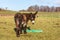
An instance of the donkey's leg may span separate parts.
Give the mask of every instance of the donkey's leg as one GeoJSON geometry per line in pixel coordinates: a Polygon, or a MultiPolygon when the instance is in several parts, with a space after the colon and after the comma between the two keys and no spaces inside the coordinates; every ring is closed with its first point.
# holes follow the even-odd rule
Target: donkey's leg
{"type": "Polygon", "coordinates": [[[18,28],[16,31],[16,36],[19,37],[20,35],[18,28]]]}
{"type": "Polygon", "coordinates": [[[27,26],[25,23],[23,26],[24,34],[28,33],[26,32],[27,26]]]}
{"type": "Polygon", "coordinates": [[[22,26],[24,25],[20,25],[20,34],[22,34],[22,26]]]}
{"type": "Polygon", "coordinates": [[[19,37],[20,36],[20,32],[19,34],[20,30],[20,25],[18,24],[20,24],[18,19],[16,19],[16,29],[15,27],[16,36],[19,37]]]}
{"type": "Polygon", "coordinates": [[[24,29],[24,34],[28,33],[26,32],[27,26],[25,26],[24,29]]]}
{"type": "Polygon", "coordinates": [[[16,36],[19,37],[20,35],[20,26],[19,24],[16,28],[16,36]]]}
{"type": "Polygon", "coordinates": [[[21,31],[17,28],[14,28],[15,32],[16,32],[16,36],[19,37],[20,36],[19,31],[21,31]]]}

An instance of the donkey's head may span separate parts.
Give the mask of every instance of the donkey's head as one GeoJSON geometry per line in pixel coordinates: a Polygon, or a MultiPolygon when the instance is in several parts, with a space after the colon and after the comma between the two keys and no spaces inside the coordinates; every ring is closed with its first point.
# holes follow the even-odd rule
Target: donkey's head
{"type": "Polygon", "coordinates": [[[30,15],[30,19],[33,25],[35,22],[36,15],[38,11],[37,11],[33,14],[32,12],[30,15]]]}

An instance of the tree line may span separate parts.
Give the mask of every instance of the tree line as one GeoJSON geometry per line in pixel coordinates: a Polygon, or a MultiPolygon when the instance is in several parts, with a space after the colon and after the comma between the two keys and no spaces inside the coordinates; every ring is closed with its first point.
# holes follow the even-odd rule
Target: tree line
{"type": "Polygon", "coordinates": [[[52,6],[53,7],[45,6],[41,6],[36,5],[28,7],[28,9],[24,10],[19,10],[22,11],[34,11],[45,12],[60,12],[60,7],[56,7],[52,6]]]}
{"type": "MultiPolygon", "coordinates": [[[[31,6],[24,10],[25,9],[21,10],[18,10],[23,12],[27,11],[30,12],[30,11],[34,12],[33,11],[45,12],[60,12],[60,7],[56,7],[52,6],[52,7],[47,6],[43,6],[33,5],[31,6]]],[[[5,9],[1,8],[0,7],[0,11],[2,10],[5,11],[3,10],[8,10],[7,7],[5,9]]]]}

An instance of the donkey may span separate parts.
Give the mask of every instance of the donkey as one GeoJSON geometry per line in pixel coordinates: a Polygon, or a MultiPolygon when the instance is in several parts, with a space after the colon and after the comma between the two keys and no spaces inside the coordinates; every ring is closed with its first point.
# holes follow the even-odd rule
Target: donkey
{"type": "Polygon", "coordinates": [[[34,24],[36,16],[36,15],[38,12],[37,10],[34,14],[32,13],[26,14],[28,13],[24,14],[26,13],[20,14],[22,13],[16,13],[14,17],[15,22],[16,26],[16,28],[14,29],[16,32],[16,36],[19,37],[20,35],[21,33],[22,35],[22,30],[24,30],[24,34],[28,33],[26,32],[27,26],[29,19],[32,23],[33,24],[34,24]]]}

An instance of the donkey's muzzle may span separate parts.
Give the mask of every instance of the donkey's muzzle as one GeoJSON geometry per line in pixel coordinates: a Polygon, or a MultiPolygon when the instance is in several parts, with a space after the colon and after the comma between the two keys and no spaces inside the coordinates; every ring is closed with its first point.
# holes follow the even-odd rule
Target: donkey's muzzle
{"type": "Polygon", "coordinates": [[[32,21],[32,24],[36,23],[34,22],[36,21],[32,21]]]}

